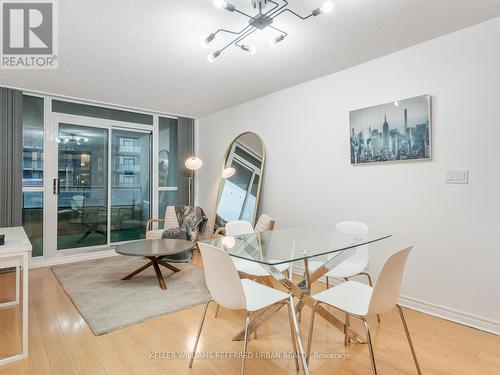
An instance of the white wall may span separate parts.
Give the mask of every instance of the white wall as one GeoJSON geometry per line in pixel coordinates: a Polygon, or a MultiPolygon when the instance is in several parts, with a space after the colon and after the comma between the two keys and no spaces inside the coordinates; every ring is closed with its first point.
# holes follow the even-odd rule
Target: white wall
{"type": "Polygon", "coordinates": [[[368,223],[373,231],[393,233],[393,238],[372,247],[371,271],[376,275],[384,260],[390,253],[409,243],[416,245],[405,272],[402,294],[405,304],[500,334],[500,180],[499,176],[500,104],[500,18],[410,48],[347,70],[278,92],[200,119],[199,124],[199,153],[205,164],[199,175],[199,203],[212,214],[218,176],[224,152],[231,139],[243,131],[256,131],[264,141],[267,151],[262,210],[277,218],[278,228],[318,222],[331,224],[344,219],[360,220],[368,223]],[[349,156],[349,111],[365,107],[415,96],[431,93],[433,102],[433,161],[351,167],[349,156]],[[470,183],[466,185],[444,184],[445,170],[470,169],[470,183]]]}

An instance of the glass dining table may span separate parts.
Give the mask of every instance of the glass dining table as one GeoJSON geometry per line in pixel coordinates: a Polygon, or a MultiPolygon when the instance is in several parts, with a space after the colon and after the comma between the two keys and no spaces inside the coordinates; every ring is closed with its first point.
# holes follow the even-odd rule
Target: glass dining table
{"type": "MultiPolygon", "coordinates": [[[[202,242],[224,249],[230,256],[258,264],[290,292],[291,296],[297,300],[292,316],[294,331],[292,339],[296,341],[303,369],[304,375],[309,373],[306,361],[305,352],[300,335],[298,317],[305,306],[312,308],[316,302],[311,295],[311,284],[356,253],[356,247],[369,244],[389,238],[392,235],[369,232],[362,235],[349,233],[327,226],[300,227],[281,229],[235,236],[229,236],[208,240],[202,242]],[[286,274],[279,271],[276,266],[286,263],[291,265],[289,271],[299,262],[303,264],[303,275],[298,282],[294,282],[290,272],[286,274]],[[311,258],[322,265],[312,270],[308,269],[311,258]]],[[[315,311],[326,320],[349,336],[352,341],[360,343],[366,343],[364,339],[348,327],[325,308],[318,306],[315,311]]],[[[248,334],[254,333],[257,327],[282,308],[286,302],[252,313],[248,334]]],[[[243,330],[234,335],[233,340],[243,340],[245,334],[243,330]]]]}

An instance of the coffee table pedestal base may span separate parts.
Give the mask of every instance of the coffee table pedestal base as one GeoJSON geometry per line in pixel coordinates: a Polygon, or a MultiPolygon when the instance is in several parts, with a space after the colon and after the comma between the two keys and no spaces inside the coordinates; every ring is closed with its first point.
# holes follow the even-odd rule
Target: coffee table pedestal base
{"type": "Polygon", "coordinates": [[[161,259],[161,257],[156,257],[153,256],[149,257],[145,257],[151,261],[139,268],[123,278],[121,280],[128,280],[152,266],[153,266],[156,275],[161,289],[167,289],[164,279],[159,266],[160,265],[173,271],[174,272],[179,272],[179,269],[169,264],[161,259]]]}

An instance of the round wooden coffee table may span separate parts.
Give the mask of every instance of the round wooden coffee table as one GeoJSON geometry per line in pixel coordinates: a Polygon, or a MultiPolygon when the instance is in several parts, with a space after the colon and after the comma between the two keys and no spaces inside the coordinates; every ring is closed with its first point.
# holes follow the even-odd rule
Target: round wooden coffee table
{"type": "Polygon", "coordinates": [[[159,267],[161,265],[175,272],[179,272],[181,270],[161,259],[162,257],[179,254],[194,248],[194,243],[186,240],[170,239],[156,239],[154,240],[141,240],[120,245],[114,250],[119,254],[129,256],[139,256],[151,260],[143,266],[124,277],[122,280],[128,280],[150,267],[153,266],[161,289],[166,289],[165,281],[159,267]]]}

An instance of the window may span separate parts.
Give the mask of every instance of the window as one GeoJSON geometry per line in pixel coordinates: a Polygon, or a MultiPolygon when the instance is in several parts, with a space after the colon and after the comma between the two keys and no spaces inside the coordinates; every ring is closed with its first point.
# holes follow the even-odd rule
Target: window
{"type": "Polygon", "coordinates": [[[164,217],[167,206],[176,205],[178,201],[178,123],[177,119],[165,118],[159,117],[159,140],[158,183],[158,201],[159,217],[164,217]]]}
{"type": "Polygon", "coordinates": [[[23,159],[22,163],[23,173],[23,225],[32,244],[32,257],[43,256],[43,217],[44,161],[44,98],[25,95],[23,97],[23,159]]]}
{"type": "Polygon", "coordinates": [[[44,124],[44,98],[29,96],[25,95],[23,98],[23,187],[43,187],[43,146],[44,124]]]}
{"type": "Polygon", "coordinates": [[[77,115],[89,117],[113,120],[118,121],[135,123],[149,125],[153,125],[153,116],[145,114],[103,107],[71,102],[56,100],[52,100],[52,108],[53,112],[77,115]]]}

